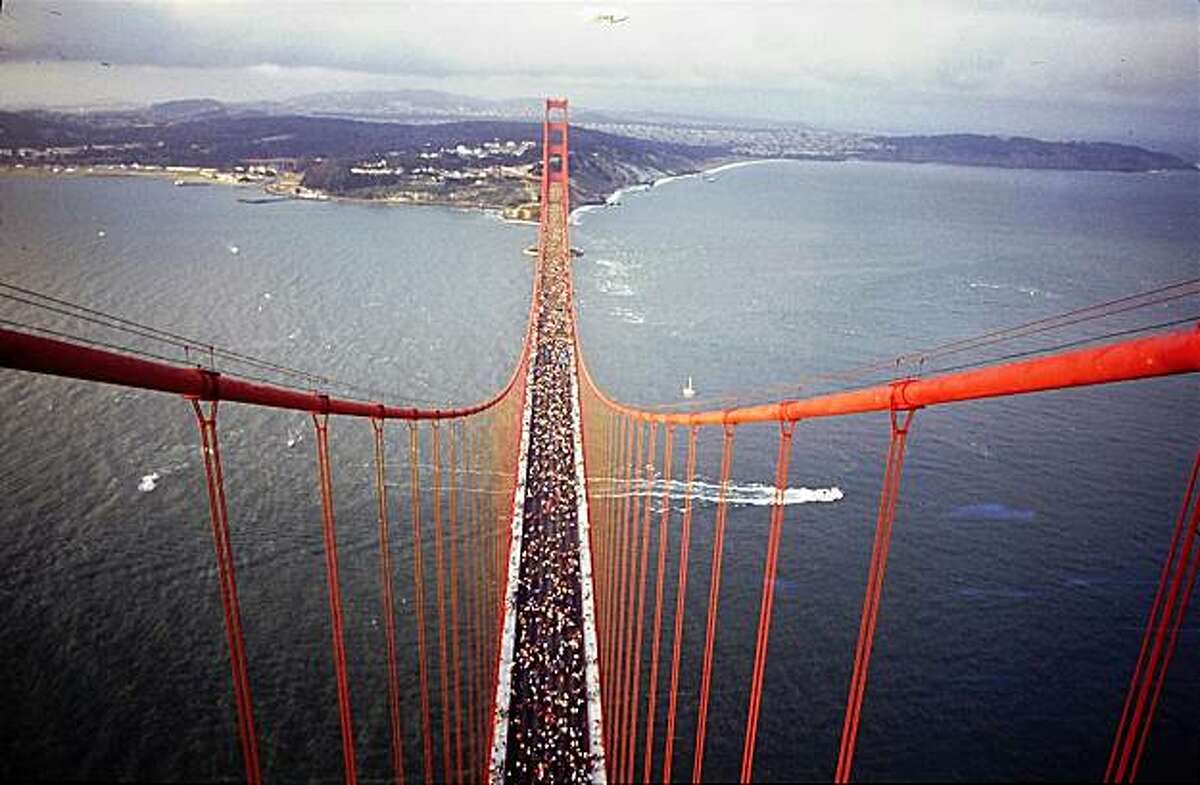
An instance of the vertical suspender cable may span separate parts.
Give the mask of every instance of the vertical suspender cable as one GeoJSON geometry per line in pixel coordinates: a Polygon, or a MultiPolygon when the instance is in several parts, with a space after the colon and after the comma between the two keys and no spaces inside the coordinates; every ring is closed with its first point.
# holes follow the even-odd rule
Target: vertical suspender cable
{"type": "Polygon", "coordinates": [[[478,612],[479,604],[479,582],[481,574],[477,557],[481,550],[477,530],[477,465],[475,451],[477,442],[470,420],[464,420],[463,449],[465,457],[463,483],[466,533],[463,538],[464,553],[464,570],[467,575],[465,603],[470,632],[467,643],[468,699],[468,714],[469,764],[467,774],[473,781],[480,781],[484,778],[483,771],[478,768],[482,755],[481,747],[482,729],[479,710],[480,685],[479,676],[483,669],[478,651],[483,629],[482,620],[478,612]]]}
{"type": "Polygon", "coordinates": [[[595,475],[589,481],[589,487],[596,493],[602,493],[599,504],[589,503],[589,512],[592,517],[590,527],[594,540],[595,609],[597,633],[597,646],[601,656],[599,665],[601,688],[605,682],[607,664],[602,658],[607,637],[606,620],[606,594],[609,577],[607,569],[609,522],[607,514],[609,463],[609,452],[611,435],[610,420],[607,410],[602,410],[598,415],[600,432],[599,451],[596,460],[590,464],[595,475]]]}
{"type": "Polygon", "coordinates": [[[491,413],[482,433],[483,439],[479,465],[484,474],[481,479],[485,494],[480,499],[479,522],[481,540],[480,555],[481,567],[486,573],[480,611],[484,622],[483,652],[481,680],[482,745],[480,761],[484,778],[488,777],[495,702],[494,684],[498,681],[498,648],[495,625],[499,615],[496,605],[497,577],[496,567],[501,533],[498,527],[496,507],[501,494],[497,441],[503,415],[507,410],[507,402],[499,412],[491,413]]]}
{"type": "Polygon", "coordinates": [[[1176,582],[1183,578],[1183,569],[1187,561],[1187,554],[1190,550],[1192,556],[1191,565],[1184,586],[1182,597],[1178,605],[1171,627],[1170,634],[1153,689],[1149,706],[1144,717],[1141,736],[1131,764],[1128,781],[1132,782],[1137,779],[1141,761],[1155,714],[1158,700],[1164,684],[1166,673],[1175,650],[1179,634],[1186,611],[1200,568],[1200,547],[1193,551],[1191,547],[1195,540],[1200,519],[1200,501],[1193,509],[1189,527],[1188,542],[1181,560],[1176,582]]]}
{"type": "Polygon", "coordinates": [[[766,559],[763,576],[763,588],[758,629],[740,778],[741,783],[748,783],[751,779],[769,636],[778,559],[784,515],[784,496],[787,485],[788,470],[795,422],[783,421],[780,425],[780,435],[775,480],[774,503],[772,507],[766,559]]]}
{"type": "Polygon", "coordinates": [[[494,579],[489,570],[488,547],[496,540],[486,523],[490,519],[488,506],[490,499],[491,467],[487,460],[492,456],[485,449],[486,439],[490,437],[495,421],[490,415],[476,431],[474,446],[476,481],[474,496],[474,517],[476,572],[476,607],[478,636],[477,655],[479,702],[477,709],[479,716],[479,739],[478,762],[481,782],[487,775],[487,759],[490,752],[486,747],[490,717],[488,687],[493,676],[489,669],[491,607],[489,589],[494,579]]]}
{"type": "Polygon", "coordinates": [[[455,770],[459,782],[463,779],[462,699],[461,678],[464,665],[460,655],[459,638],[458,550],[459,546],[457,512],[458,447],[455,433],[458,423],[452,421],[448,429],[449,447],[449,481],[447,490],[449,529],[450,605],[450,654],[453,670],[454,734],[455,770]]]}
{"type": "Polygon", "coordinates": [[[218,569],[219,589],[224,612],[226,635],[235,699],[237,726],[246,779],[252,785],[259,785],[262,780],[244,640],[241,621],[223,481],[223,477],[216,423],[218,402],[213,400],[206,416],[199,401],[191,399],[201,437],[201,450],[204,463],[214,547],[218,569]]]}
{"type": "Polygon", "coordinates": [[[463,418],[459,432],[460,448],[459,512],[461,517],[459,540],[461,559],[460,565],[462,582],[461,611],[465,620],[466,637],[464,642],[462,660],[456,665],[466,676],[463,729],[464,763],[460,776],[469,781],[476,781],[480,778],[475,768],[476,719],[475,684],[476,674],[474,652],[475,631],[479,629],[475,624],[473,599],[474,583],[474,571],[471,560],[473,549],[472,522],[472,467],[470,418],[463,418]]]}
{"type": "Polygon", "coordinates": [[[697,452],[699,426],[690,426],[685,471],[685,495],[681,526],[679,563],[673,635],[672,654],[663,768],[663,784],[671,782],[671,778],[677,711],[678,687],[681,656],[683,622],[686,600],[689,552],[693,505],[692,501],[697,452]]]}
{"type": "Polygon", "coordinates": [[[397,783],[404,785],[403,753],[403,735],[401,727],[399,682],[396,655],[395,617],[387,499],[383,420],[372,416],[370,423],[373,431],[375,455],[375,477],[379,530],[380,562],[380,576],[385,627],[393,775],[397,783]]]}
{"type": "Polygon", "coordinates": [[[618,655],[621,659],[621,676],[619,686],[616,743],[616,779],[624,782],[625,762],[627,747],[626,739],[629,727],[632,666],[632,644],[634,620],[634,588],[636,583],[637,551],[637,525],[639,520],[641,497],[641,479],[643,455],[645,444],[645,427],[640,422],[636,426],[636,443],[629,490],[632,503],[632,513],[629,518],[627,529],[626,546],[628,562],[624,587],[622,588],[623,632],[618,655]]]}
{"type": "Polygon", "coordinates": [[[851,772],[876,625],[890,546],[892,527],[900,483],[908,431],[916,409],[903,411],[903,419],[899,420],[897,409],[890,412],[891,422],[891,435],[877,519],[876,533],[867,583],[851,682],[844,721],[835,782],[848,783],[851,772]]]}
{"type": "Polygon", "coordinates": [[[608,699],[605,704],[604,715],[608,726],[605,735],[605,749],[611,751],[605,758],[608,768],[608,778],[616,780],[617,708],[617,687],[620,677],[620,662],[618,658],[621,616],[619,611],[620,585],[625,576],[625,523],[629,521],[629,466],[634,436],[634,428],[629,418],[622,417],[622,436],[620,440],[620,460],[617,471],[623,474],[624,480],[619,484],[622,489],[619,497],[612,499],[617,508],[613,510],[616,526],[613,530],[613,578],[610,596],[612,635],[608,645],[608,699]]]}
{"type": "MultiPolygon", "coordinates": [[[[617,577],[620,523],[620,500],[618,474],[623,464],[627,420],[614,412],[612,416],[614,421],[613,433],[614,447],[608,466],[608,479],[609,495],[607,501],[607,518],[608,522],[606,568],[607,577],[604,592],[604,619],[605,641],[601,656],[602,676],[602,703],[607,741],[611,738],[612,700],[616,672],[614,656],[615,626],[615,588],[617,577]]],[[[605,749],[610,749],[606,742],[605,749]]]]}
{"type": "MultiPolygon", "coordinates": [[[[607,577],[605,570],[605,560],[607,552],[606,536],[607,532],[603,503],[597,504],[596,498],[604,499],[596,487],[607,468],[607,441],[608,437],[606,413],[595,411],[596,402],[593,398],[588,404],[595,422],[598,433],[591,449],[595,451],[595,456],[588,465],[593,473],[587,480],[589,490],[593,495],[588,504],[593,566],[593,586],[594,609],[598,652],[602,652],[606,631],[603,625],[604,599],[607,577]]],[[[605,663],[601,660],[599,664],[601,687],[603,684],[605,663]]]]}
{"type": "Polygon", "coordinates": [[[701,782],[705,746],[706,726],[711,683],[716,624],[720,590],[721,567],[727,510],[727,497],[731,471],[734,430],[734,426],[726,423],[724,431],[720,484],[715,523],[705,647],[703,660],[692,778],[693,783],[701,782]]]}
{"type": "Polygon", "coordinates": [[[425,590],[423,572],[423,560],[420,475],[419,468],[419,433],[417,421],[409,421],[409,449],[411,517],[413,532],[414,587],[417,621],[418,657],[421,709],[424,782],[433,782],[432,737],[428,675],[425,610],[425,590]]]}
{"type": "Polygon", "coordinates": [[[673,425],[667,424],[664,429],[665,435],[662,476],[663,480],[662,507],[659,524],[658,549],[656,573],[655,604],[646,721],[646,736],[643,766],[643,783],[649,785],[652,773],[654,734],[655,730],[663,603],[664,599],[664,585],[671,497],[671,476],[673,453],[673,425]]]}
{"type": "Polygon", "coordinates": [[[1105,782],[1131,782],[1135,780],[1167,668],[1175,647],[1177,636],[1194,584],[1197,568],[1200,564],[1200,547],[1193,553],[1200,515],[1200,502],[1194,495],[1200,470],[1200,452],[1194,463],[1147,623],[1137,663],[1127,693],[1105,774],[1105,782]],[[1182,602],[1176,603],[1183,585],[1182,602]],[[1169,641],[1167,635],[1168,624],[1171,628],[1169,641]]]}
{"type": "Polygon", "coordinates": [[[624,781],[633,783],[638,729],[638,714],[641,674],[642,647],[644,627],[651,515],[654,475],[654,459],[656,452],[657,423],[652,421],[649,430],[649,441],[645,465],[646,475],[643,505],[643,516],[638,587],[636,632],[633,655],[632,695],[629,712],[630,723],[625,755],[624,781]]]}
{"type": "Polygon", "coordinates": [[[322,511],[322,526],[330,607],[333,649],[344,763],[345,779],[348,785],[354,785],[357,777],[343,632],[343,617],[337,557],[330,460],[328,449],[328,415],[323,413],[313,413],[312,417],[316,434],[318,464],[322,511]]]}
{"type": "Polygon", "coordinates": [[[435,586],[438,620],[439,666],[439,683],[441,702],[441,745],[443,768],[443,782],[451,782],[451,745],[448,661],[445,598],[444,538],[442,514],[442,471],[441,467],[440,428],[438,421],[432,421],[433,501],[436,581],[435,586]]]}
{"type": "Polygon", "coordinates": [[[476,756],[478,771],[477,781],[482,781],[486,776],[486,759],[488,752],[484,747],[487,737],[487,702],[486,697],[488,678],[487,637],[488,633],[487,586],[490,581],[487,575],[486,544],[490,538],[484,528],[484,501],[486,490],[486,464],[481,453],[482,438],[487,432],[488,424],[486,420],[481,427],[475,429],[475,434],[472,440],[472,462],[475,479],[472,483],[472,520],[473,544],[471,551],[474,558],[475,587],[474,605],[476,653],[476,672],[477,690],[476,721],[478,737],[476,756]]]}
{"type": "MultiPolygon", "coordinates": [[[[614,548],[617,562],[616,569],[616,579],[613,590],[613,615],[614,635],[610,648],[613,676],[609,691],[609,704],[604,715],[609,720],[609,731],[606,735],[607,749],[613,751],[618,741],[619,726],[617,709],[619,698],[624,621],[621,611],[621,592],[625,578],[625,568],[628,552],[628,525],[632,500],[631,491],[633,424],[626,416],[625,420],[622,459],[624,475],[624,491],[619,511],[618,538],[614,548]]],[[[609,778],[617,780],[616,755],[611,754],[605,757],[610,769],[609,778]]]]}

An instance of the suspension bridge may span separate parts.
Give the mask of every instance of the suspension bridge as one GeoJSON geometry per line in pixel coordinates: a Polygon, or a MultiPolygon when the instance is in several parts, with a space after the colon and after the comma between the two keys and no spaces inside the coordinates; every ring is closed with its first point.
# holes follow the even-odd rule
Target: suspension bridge
{"type": "MultiPolygon", "coordinates": [[[[628,406],[606,394],[589,373],[576,327],[569,235],[569,127],[566,99],[549,99],[543,125],[538,253],[522,350],[508,381],[491,399],[463,408],[392,406],[367,390],[345,398],[314,390],[330,379],[7,284],[7,298],[181,348],[183,360],[45,330],[0,328],[0,367],[170,393],[185,398],[197,424],[235,711],[233,720],[247,783],[263,782],[263,767],[225,490],[217,412],[222,403],[292,410],[312,415],[333,669],[345,782],[359,777],[346,649],[329,440],[331,422],[364,419],[371,427],[385,649],[391,775],[396,781],[587,782],[703,781],[710,717],[731,473],[737,429],[753,423],[777,424],[778,442],[755,638],[743,644],[753,662],[742,728],[741,782],[752,781],[762,709],[794,431],[801,422],[873,412],[886,414],[890,425],[872,547],[838,749],[828,768],[835,782],[852,779],[908,439],[920,411],[967,401],[1200,372],[1200,324],[1158,324],[1152,334],[1115,336],[1109,342],[1057,348],[939,374],[898,375],[884,383],[758,405],[682,411],[628,406]],[[701,623],[686,615],[699,437],[705,429],[720,433],[721,455],[698,684],[683,684],[684,627],[701,623]],[[418,683],[400,683],[393,555],[411,555],[418,683]],[[406,527],[389,504],[387,448],[390,439],[407,445],[410,489],[406,527]],[[401,707],[406,700],[419,704],[419,760],[405,759],[401,707]],[[692,761],[677,760],[678,721],[685,710],[696,714],[692,761]],[[421,489],[420,452],[432,454],[432,488],[421,489]],[[672,481],[686,488],[682,512],[670,505],[672,481]],[[455,478],[469,474],[488,479],[468,492],[455,478]],[[218,361],[260,373],[217,371],[218,361]],[[432,496],[432,527],[422,502],[423,493],[432,496]],[[265,381],[267,372],[292,379],[292,384],[265,381]],[[667,575],[676,583],[669,603],[667,575]]],[[[1200,563],[1199,453],[1189,475],[1180,479],[1184,495],[1150,608],[1107,760],[1096,762],[1106,781],[1133,781],[1137,776],[1200,563]]],[[[1197,292],[1200,281],[1190,281],[926,350],[922,357],[972,350],[1197,292]]]]}

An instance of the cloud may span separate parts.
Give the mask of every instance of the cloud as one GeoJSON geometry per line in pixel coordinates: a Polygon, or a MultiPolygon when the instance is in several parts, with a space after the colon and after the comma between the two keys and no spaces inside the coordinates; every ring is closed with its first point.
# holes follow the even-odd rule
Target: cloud
{"type": "Polygon", "coordinates": [[[103,60],[114,64],[196,68],[205,67],[223,68],[269,64],[285,67],[319,67],[370,72],[446,75],[452,71],[450,58],[422,45],[415,18],[393,35],[395,14],[367,5],[360,11],[343,12],[340,3],[242,3],[82,2],[68,0],[55,4],[56,15],[47,14],[42,7],[24,4],[6,10],[9,24],[0,29],[4,60],[103,60]]]}
{"type": "Polygon", "coordinates": [[[40,61],[110,62],[117,65],[172,69],[199,85],[202,70],[259,69],[253,82],[271,90],[262,68],[274,68],[282,86],[296,83],[283,74],[342,75],[311,85],[317,91],[345,81],[421,80],[425,86],[501,85],[527,95],[582,87],[614,96],[707,90],[710,97],[763,90],[807,96],[810,103],[841,104],[859,114],[864,106],[965,106],[976,112],[1002,105],[1056,110],[1064,105],[1197,113],[1197,4],[1191,0],[1148,3],[1090,3],[1061,0],[953,1],[850,0],[785,4],[622,2],[620,11],[631,18],[618,25],[595,24],[592,16],[614,10],[594,3],[399,3],[298,0],[156,0],[105,2],[56,1],[54,16],[43,5],[8,0],[0,26],[0,64],[40,61]]]}

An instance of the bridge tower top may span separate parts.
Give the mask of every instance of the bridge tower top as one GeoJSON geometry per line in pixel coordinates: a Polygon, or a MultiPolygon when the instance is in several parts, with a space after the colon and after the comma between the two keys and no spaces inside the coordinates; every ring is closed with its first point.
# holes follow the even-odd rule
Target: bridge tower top
{"type": "Polygon", "coordinates": [[[542,178],[540,200],[543,209],[552,203],[549,192],[553,183],[558,183],[562,191],[561,200],[556,200],[565,218],[569,213],[569,199],[568,102],[566,98],[547,98],[545,104],[545,112],[543,124],[543,148],[542,169],[548,174],[542,178]]]}

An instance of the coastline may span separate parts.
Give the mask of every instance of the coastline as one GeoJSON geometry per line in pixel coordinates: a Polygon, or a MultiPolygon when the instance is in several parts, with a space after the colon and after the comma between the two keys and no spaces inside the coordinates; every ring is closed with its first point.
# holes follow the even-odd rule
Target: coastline
{"type": "Polygon", "coordinates": [[[184,171],[148,167],[134,168],[115,165],[98,165],[50,168],[39,166],[0,165],[0,176],[47,178],[65,177],[74,178],[142,178],[174,181],[177,186],[222,186],[246,189],[265,196],[304,202],[342,202],[363,205],[417,207],[437,207],[493,215],[504,223],[537,226],[539,221],[509,215],[529,206],[524,203],[516,206],[480,203],[472,203],[441,199],[415,199],[404,197],[372,198],[338,195],[315,189],[303,188],[295,176],[288,176],[242,181],[237,180],[239,173],[218,170],[184,171]]]}
{"type": "MultiPolygon", "coordinates": [[[[396,195],[379,198],[342,195],[300,186],[300,176],[292,173],[271,176],[193,167],[141,166],[103,164],[63,167],[0,165],[0,176],[37,177],[141,177],[173,180],[177,186],[232,186],[281,200],[336,202],[375,206],[438,207],[490,215],[505,223],[524,226],[538,226],[536,204],[528,202],[516,204],[491,204],[466,200],[423,198],[396,195]]],[[[820,162],[843,163],[865,159],[809,159],[784,157],[750,158],[714,158],[714,165],[701,169],[652,178],[619,187],[604,195],[603,200],[586,202],[573,208],[569,217],[570,225],[578,226],[587,213],[618,206],[625,195],[658,188],[677,181],[699,177],[707,178],[745,167],[778,162],[820,162]]],[[[1166,174],[1171,170],[1152,170],[1147,172],[1119,172],[1119,174],[1166,174]]],[[[868,162],[914,165],[912,161],[872,161],[868,162]]],[[[967,166],[947,162],[946,166],[967,166]]]]}
{"type": "Polygon", "coordinates": [[[569,218],[570,225],[578,226],[584,214],[621,205],[620,199],[624,195],[653,189],[678,181],[698,177],[707,177],[740,168],[761,164],[796,159],[776,158],[755,158],[751,159],[737,158],[732,160],[722,160],[714,166],[702,169],[653,179],[647,182],[636,183],[619,188],[607,195],[602,203],[586,203],[572,209],[569,218]]]}
{"type": "Polygon", "coordinates": [[[1066,172],[1121,175],[1151,175],[1158,176],[1182,172],[1195,174],[1200,171],[1200,164],[1190,169],[1159,169],[1131,172],[1114,170],[1024,168],[944,162],[922,162],[899,160],[879,160],[853,157],[841,158],[797,157],[769,157],[728,160],[704,169],[666,176],[621,187],[607,195],[603,202],[588,202],[572,209],[569,219],[571,225],[579,227],[583,216],[588,213],[619,206],[624,195],[658,188],[677,181],[699,177],[706,178],[740,168],[771,163],[863,163],[911,166],[940,166],[997,169],[1018,169],[1022,171],[1049,172],[1066,172]]]}

